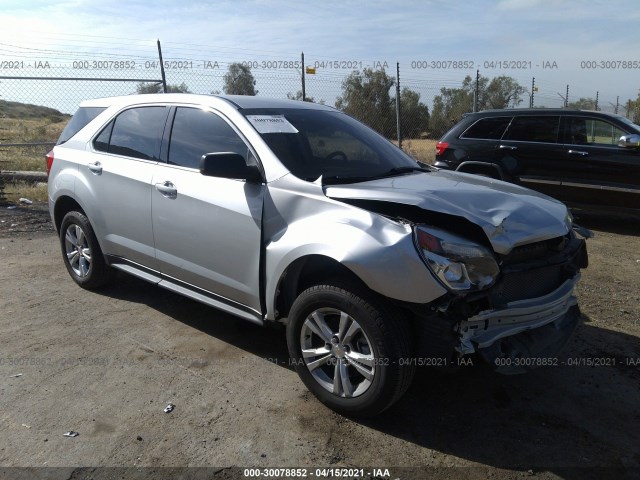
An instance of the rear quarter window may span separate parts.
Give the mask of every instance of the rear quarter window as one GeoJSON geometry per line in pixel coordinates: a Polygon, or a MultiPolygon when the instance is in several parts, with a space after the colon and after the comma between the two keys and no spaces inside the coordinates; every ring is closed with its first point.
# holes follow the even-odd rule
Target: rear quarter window
{"type": "Polygon", "coordinates": [[[57,142],[58,145],[66,142],[107,108],[105,107],[80,107],[73,116],[63,130],[57,142]]]}
{"type": "Polygon", "coordinates": [[[464,131],[459,138],[478,139],[489,139],[496,140],[500,139],[510,122],[512,117],[490,117],[488,118],[480,119],[464,131]]]}

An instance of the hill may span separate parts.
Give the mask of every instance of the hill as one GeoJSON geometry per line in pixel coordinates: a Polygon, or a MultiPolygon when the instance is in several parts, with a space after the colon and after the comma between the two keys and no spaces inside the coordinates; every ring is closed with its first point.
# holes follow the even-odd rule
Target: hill
{"type": "Polygon", "coordinates": [[[0,170],[15,170],[20,171],[45,170],[44,155],[56,141],[70,117],[53,108],[4,100],[0,100],[0,170]],[[9,144],[44,143],[48,145],[20,146],[3,146],[9,144]]]}
{"type": "Polygon", "coordinates": [[[51,123],[58,122],[68,119],[69,115],[64,114],[58,110],[48,107],[4,100],[0,100],[0,118],[25,119],[40,119],[47,118],[51,123]]]}

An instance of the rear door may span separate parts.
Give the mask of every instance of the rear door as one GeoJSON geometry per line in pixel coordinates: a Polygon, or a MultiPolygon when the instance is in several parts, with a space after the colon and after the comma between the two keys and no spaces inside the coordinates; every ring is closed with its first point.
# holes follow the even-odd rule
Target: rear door
{"type": "Polygon", "coordinates": [[[513,182],[557,198],[561,199],[562,193],[560,186],[563,178],[571,174],[571,166],[567,161],[562,144],[558,143],[560,128],[560,116],[556,115],[516,115],[497,145],[495,153],[497,161],[510,173],[513,182]]]}
{"type": "Polygon", "coordinates": [[[87,192],[79,195],[79,198],[92,198],[84,206],[91,220],[105,254],[121,258],[152,269],[156,267],[151,219],[151,180],[159,158],[162,135],[169,109],[164,106],[141,106],[124,110],[105,126],[93,141],[90,152],[79,166],[81,182],[75,188],[85,188],[87,192]]]}
{"type": "Polygon", "coordinates": [[[261,312],[260,295],[260,270],[262,209],[265,186],[238,180],[204,176],[198,171],[202,154],[218,152],[234,152],[243,155],[247,161],[256,161],[246,142],[224,117],[214,112],[180,105],[172,110],[173,121],[166,156],[166,163],[161,163],[152,180],[152,217],[157,261],[161,271],[175,287],[188,289],[209,299],[240,310],[250,317],[259,317],[261,312]]]}
{"type": "Polygon", "coordinates": [[[565,160],[572,166],[573,175],[562,180],[563,194],[568,201],[578,203],[614,207],[640,208],[640,149],[634,148],[619,147],[618,142],[621,136],[629,133],[620,125],[592,115],[584,115],[566,116],[563,122],[565,160]]]}
{"type": "MultiPolygon", "coordinates": [[[[464,155],[463,162],[458,167],[461,171],[474,172],[473,166],[476,162],[484,164],[493,163],[498,143],[513,118],[509,115],[503,116],[495,116],[482,118],[471,125],[459,136],[459,142],[463,147],[464,155]]],[[[497,164],[498,169],[501,177],[505,172],[502,165],[497,164]]]]}

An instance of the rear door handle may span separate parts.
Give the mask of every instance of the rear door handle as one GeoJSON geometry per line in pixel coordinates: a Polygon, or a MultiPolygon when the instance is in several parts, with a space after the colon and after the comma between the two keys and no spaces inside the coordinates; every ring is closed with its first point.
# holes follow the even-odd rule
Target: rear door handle
{"type": "Polygon", "coordinates": [[[570,150],[567,152],[571,155],[581,156],[584,157],[588,156],[588,152],[586,151],[572,150],[570,150]]]}
{"type": "Polygon", "coordinates": [[[504,145],[499,145],[499,149],[502,150],[508,150],[513,151],[517,150],[518,147],[514,146],[504,145]]]}
{"type": "Polygon", "coordinates": [[[162,183],[156,183],[155,188],[164,196],[168,198],[172,198],[172,199],[177,197],[177,189],[173,183],[169,181],[166,181],[162,183]]]}
{"type": "Polygon", "coordinates": [[[101,174],[103,169],[100,162],[97,161],[93,163],[89,163],[87,166],[89,170],[93,173],[97,175],[101,174]]]}

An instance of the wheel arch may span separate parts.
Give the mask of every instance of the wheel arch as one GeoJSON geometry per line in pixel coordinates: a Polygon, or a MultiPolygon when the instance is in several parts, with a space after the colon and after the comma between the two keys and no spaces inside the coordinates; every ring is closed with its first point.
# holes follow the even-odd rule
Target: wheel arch
{"type": "Polygon", "coordinates": [[[364,289],[369,290],[364,281],[351,270],[333,258],[318,254],[314,254],[298,258],[288,266],[279,279],[274,301],[276,320],[280,318],[286,318],[293,303],[299,294],[310,287],[337,278],[358,286],[364,289]]]}
{"type": "Polygon", "coordinates": [[[86,216],[86,214],[84,210],[78,202],[70,196],[65,195],[58,198],[55,203],[54,208],[53,215],[54,225],[57,233],[59,233],[61,224],[64,217],[67,213],[74,210],[78,211],[82,213],[86,216]]]}
{"type": "Polygon", "coordinates": [[[464,161],[456,169],[456,171],[464,173],[488,175],[487,176],[500,180],[505,180],[506,178],[503,170],[499,165],[492,163],[477,161],[464,161]]]}

